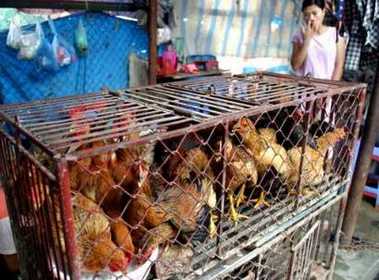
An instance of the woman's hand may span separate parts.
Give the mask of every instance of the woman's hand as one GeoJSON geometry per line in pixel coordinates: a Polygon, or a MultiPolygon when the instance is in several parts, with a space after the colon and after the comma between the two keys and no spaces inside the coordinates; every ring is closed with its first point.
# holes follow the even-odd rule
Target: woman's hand
{"type": "Polygon", "coordinates": [[[304,38],[304,42],[309,42],[317,32],[317,28],[316,28],[315,24],[310,21],[309,21],[302,27],[302,31],[304,38]]]}

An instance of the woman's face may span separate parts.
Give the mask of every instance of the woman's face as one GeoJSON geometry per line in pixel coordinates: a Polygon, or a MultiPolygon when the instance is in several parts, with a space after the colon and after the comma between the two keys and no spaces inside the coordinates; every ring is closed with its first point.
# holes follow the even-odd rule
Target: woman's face
{"type": "Polygon", "coordinates": [[[325,13],[323,9],[322,9],[316,5],[311,5],[307,7],[306,7],[303,12],[303,15],[305,23],[306,24],[310,23],[312,27],[316,28],[316,30],[322,25],[324,18],[325,13]]]}

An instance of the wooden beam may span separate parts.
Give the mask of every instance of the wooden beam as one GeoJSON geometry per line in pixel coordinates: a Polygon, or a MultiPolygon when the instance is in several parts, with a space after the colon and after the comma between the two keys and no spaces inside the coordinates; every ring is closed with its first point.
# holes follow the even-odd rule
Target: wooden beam
{"type": "Polygon", "coordinates": [[[156,84],[157,80],[157,25],[157,18],[158,0],[150,0],[149,2],[148,13],[148,21],[149,43],[149,84],[156,84]]]}
{"type": "Polygon", "coordinates": [[[362,197],[366,183],[369,169],[371,162],[373,149],[375,145],[376,138],[379,132],[379,77],[379,72],[378,70],[376,77],[375,89],[370,98],[366,123],[363,131],[362,142],[360,147],[355,169],[354,172],[347,202],[346,210],[342,227],[343,234],[341,242],[345,245],[350,244],[354,233],[359,213],[362,197]]]}
{"type": "Polygon", "coordinates": [[[48,9],[53,9],[76,10],[80,10],[103,11],[128,11],[133,12],[142,9],[146,10],[148,8],[143,5],[139,5],[132,3],[125,3],[117,1],[96,1],[92,0],[86,1],[78,0],[65,0],[61,1],[43,0],[31,0],[27,1],[11,0],[0,0],[0,8],[25,8],[48,9]]]}

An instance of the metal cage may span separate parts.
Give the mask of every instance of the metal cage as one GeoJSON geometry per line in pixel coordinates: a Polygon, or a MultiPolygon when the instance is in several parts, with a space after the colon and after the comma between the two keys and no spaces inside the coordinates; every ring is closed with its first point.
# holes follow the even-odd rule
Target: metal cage
{"type": "MultiPolygon", "coordinates": [[[[365,93],[365,85],[300,79],[288,76],[265,74],[212,78],[117,91],[105,90],[99,93],[41,101],[28,104],[2,106],[0,112],[3,124],[0,133],[0,155],[1,173],[25,279],[85,279],[89,278],[134,279],[163,278],[212,279],[221,278],[255,257],[256,252],[306,219],[331,204],[334,198],[343,195],[350,180],[349,170],[355,141],[361,120],[365,93]]],[[[293,263],[302,258],[302,271],[296,266],[289,272],[306,278],[309,267],[308,251],[294,247],[293,263]]],[[[309,233],[310,241],[303,242],[307,248],[314,244],[314,233],[309,233]]]]}
{"type": "Polygon", "coordinates": [[[239,267],[234,269],[229,270],[223,273],[222,279],[309,279],[313,276],[317,279],[333,279],[328,277],[333,276],[333,264],[335,256],[335,250],[337,241],[336,236],[339,232],[341,219],[339,217],[341,213],[340,201],[342,195],[335,197],[318,209],[286,230],[282,233],[277,235],[267,242],[258,248],[254,248],[248,253],[249,257],[241,262],[239,267]]]}

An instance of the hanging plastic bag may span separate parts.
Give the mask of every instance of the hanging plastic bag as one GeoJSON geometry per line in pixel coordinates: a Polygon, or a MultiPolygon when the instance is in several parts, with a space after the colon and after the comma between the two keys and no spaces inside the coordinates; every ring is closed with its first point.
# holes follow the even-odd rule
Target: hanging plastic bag
{"type": "Polygon", "coordinates": [[[87,52],[88,48],[88,44],[86,32],[85,28],[83,24],[82,19],[79,19],[79,22],[76,30],[75,31],[75,41],[76,47],[80,55],[85,55],[87,52]]]}
{"type": "Polygon", "coordinates": [[[21,34],[20,38],[19,51],[17,57],[19,59],[24,59],[29,60],[34,58],[41,44],[42,34],[42,29],[40,23],[35,24],[35,30],[31,31],[22,31],[21,34]]]}
{"type": "Polygon", "coordinates": [[[44,70],[52,72],[59,70],[59,66],[57,61],[55,57],[54,51],[52,45],[44,35],[43,31],[42,30],[41,37],[41,43],[36,55],[35,61],[37,65],[37,71],[42,70],[44,70]]]}
{"type": "Polygon", "coordinates": [[[52,47],[54,52],[55,58],[59,66],[63,66],[68,65],[76,61],[76,57],[75,50],[72,45],[67,42],[62,36],[57,33],[54,25],[51,19],[49,19],[49,24],[54,36],[52,43],[52,47]]]}
{"type": "Polygon", "coordinates": [[[6,42],[7,46],[8,46],[14,49],[19,49],[20,44],[21,30],[19,23],[16,18],[13,18],[10,24],[9,29],[7,36],[6,42]]]}

